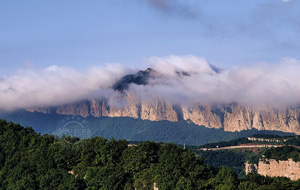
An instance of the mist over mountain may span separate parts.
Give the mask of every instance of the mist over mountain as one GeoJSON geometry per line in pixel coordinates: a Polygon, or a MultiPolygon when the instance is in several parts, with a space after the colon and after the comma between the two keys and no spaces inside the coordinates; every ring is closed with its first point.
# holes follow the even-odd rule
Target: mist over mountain
{"type": "Polygon", "coordinates": [[[143,71],[139,71],[135,74],[133,74],[127,75],[123,77],[118,81],[114,84],[112,88],[116,91],[120,91],[121,92],[125,90],[129,90],[129,86],[132,84],[141,85],[147,85],[149,81],[150,78],[155,78],[155,76],[156,72],[153,69],[149,68],[147,70],[143,71]]]}
{"type": "Polygon", "coordinates": [[[139,97],[148,101],[153,101],[153,96],[155,96],[154,100],[158,97],[173,104],[192,105],[196,103],[215,104],[226,104],[235,103],[253,106],[264,106],[279,107],[294,106],[299,104],[300,90],[300,77],[298,74],[300,67],[300,61],[290,58],[283,59],[278,63],[269,64],[267,63],[262,63],[229,69],[221,69],[202,58],[190,55],[184,56],[171,55],[166,57],[153,57],[149,59],[147,63],[150,69],[154,69],[149,72],[137,69],[127,68],[119,64],[112,64],[105,67],[96,67],[90,68],[85,71],[78,71],[71,68],[52,66],[45,69],[26,69],[19,71],[12,75],[8,76],[3,76],[0,85],[0,108],[3,110],[11,110],[23,108],[36,107],[55,106],[92,98],[97,97],[106,97],[117,96],[118,91],[127,91],[136,93],[139,97]]]}
{"type": "Polygon", "coordinates": [[[228,69],[223,69],[210,63],[202,58],[190,55],[184,56],[171,55],[166,57],[153,57],[148,60],[148,69],[142,70],[127,68],[119,64],[90,68],[86,71],[77,71],[70,68],[64,68],[53,66],[46,69],[29,69],[20,71],[10,76],[3,77],[0,86],[0,109],[6,111],[20,109],[48,113],[51,107],[55,107],[56,113],[66,115],[79,115],[85,117],[90,116],[99,117],[103,116],[118,117],[131,117],[154,121],[167,120],[172,121],[189,120],[199,125],[214,128],[223,128],[229,131],[237,131],[255,128],[261,130],[278,130],[299,133],[300,125],[300,112],[299,108],[300,92],[300,76],[298,72],[300,68],[300,61],[290,58],[283,59],[278,63],[271,64],[263,63],[228,69]]]}

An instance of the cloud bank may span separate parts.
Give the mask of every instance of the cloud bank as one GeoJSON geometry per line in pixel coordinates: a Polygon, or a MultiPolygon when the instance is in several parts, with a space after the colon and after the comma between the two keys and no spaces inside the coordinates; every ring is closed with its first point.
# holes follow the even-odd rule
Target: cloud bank
{"type": "MultiPolygon", "coordinates": [[[[134,91],[141,99],[150,101],[158,97],[174,104],[191,105],[196,103],[209,104],[223,104],[236,103],[260,106],[297,106],[300,102],[300,61],[292,58],[285,58],[277,63],[259,63],[226,70],[218,69],[203,58],[191,55],[183,56],[171,55],[164,57],[153,57],[147,60],[148,65],[156,71],[157,76],[149,81],[149,85],[130,85],[129,91],[134,91]]],[[[113,84],[127,74],[136,72],[137,70],[128,68],[119,64],[115,64],[104,67],[94,67],[81,72],[70,68],[52,66],[45,69],[27,69],[19,71],[10,76],[2,77],[0,81],[0,109],[5,110],[11,110],[36,106],[40,107],[53,106],[70,103],[95,97],[107,97],[114,96],[116,92],[111,89],[113,84]]]]}
{"type": "Polygon", "coordinates": [[[140,93],[142,97],[153,97],[153,94],[160,96],[162,98],[175,104],[186,104],[188,105],[196,103],[211,104],[221,104],[238,103],[257,106],[294,106],[300,104],[300,77],[299,73],[300,67],[300,61],[292,58],[286,58],[275,64],[261,63],[239,67],[229,70],[217,70],[208,62],[202,58],[194,56],[177,56],[174,55],[166,57],[154,57],[149,59],[153,68],[165,77],[153,79],[149,86],[133,86],[134,89],[140,93]],[[189,76],[179,74],[181,72],[189,73],[189,76]]]}
{"type": "Polygon", "coordinates": [[[40,107],[47,106],[55,106],[89,98],[95,94],[103,96],[109,95],[110,91],[106,90],[121,77],[130,72],[130,69],[118,64],[110,65],[104,67],[93,67],[82,72],[69,68],[55,66],[51,66],[45,69],[29,69],[21,70],[10,76],[4,77],[0,80],[0,110],[11,110],[36,106],[40,107]]]}

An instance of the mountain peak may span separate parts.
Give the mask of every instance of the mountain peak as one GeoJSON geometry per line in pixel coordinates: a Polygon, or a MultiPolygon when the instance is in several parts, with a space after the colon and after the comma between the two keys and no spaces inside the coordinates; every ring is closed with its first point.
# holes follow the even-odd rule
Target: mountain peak
{"type": "Polygon", "coordinates": [[[143,85],[147,85],[150,78],[153,78],[156,71],[150,68],[147,68],[147,69],[143,71],[139,71],[135,74],[133,74],[127,75],[123,77],[118,81],[114,84],[112,88],[117,91],[121,91],[128,90],[130,84],[143,85]]]}

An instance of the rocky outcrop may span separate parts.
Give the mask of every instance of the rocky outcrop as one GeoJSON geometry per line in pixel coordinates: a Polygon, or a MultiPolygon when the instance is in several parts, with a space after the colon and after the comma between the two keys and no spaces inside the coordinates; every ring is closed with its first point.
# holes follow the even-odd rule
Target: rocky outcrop
{"type": "Polygon", "coordinates": [[[271,177],[286,177],[291,179],[292,180],[296,180],[300,179],[300,162],[295,162],[290,158],[287,160],[278,160],[272,159],[260,160],[258,164],[258,165],[246,163],[245,166],[246,174],[257,171],[258,174],[271,177]]]}
{"type": "Polygon", "coordinates": [[[57,109],[56,113],[58,114],[67,115],[79,115],[83,117],[85,117],[89,116],[90,112],[89,108],[87,104],[88,103],[84,101],[76,104],[67,105],[61,106],[57,109]]]}
{"type": "MultiPolygon", "coordinates": [[[[162,120],[174,121],[185,120],[191,121],[196,124],[211,128],[222,128],[226,131],[237,131],[246,130],[254,128],[260,130],[275,130],[300,134],[300,108],[258,108],[234,103],[227,105],[211,105],[195,104],[191,106],[186,106],[174,105],[154,97],[152,101],[143,100],[133,93],[120,93],[119,95],[108,99],[102,98],[97,98],[87,101],[82,101],[77,103],[59,106],[56,110],[56,113],[66,115],[79,115],[83,117],[93,116],[98,117],[106,116],[111,117],[126,117],[139,118],[145,120],[157,121],[162,120]]],[[[44,113],[50,113],[50,109],[44,108],[32,108],[27,111],[36,111],[44,113]]]]}
{"type": "Polygon", "coordinates": [[[38,112],[46,114],[49,114],[50,112],[50,108],[46,108],[36,107],[31,107],[33,108],[28,108],[27,111],[32,112],[38,112]]]}
{"type": "Polygon", "coordinates": [[[196,124],[205,126],[211,128],[222,128],[224,125],[224,112],[223,108],[217,107],[216,106],[214,107],[207,105],[196,105],[188,107],[183,107],[182,110],[183,114],[183,118],[186,120],[189,120],[195,123],[196,124]]]}

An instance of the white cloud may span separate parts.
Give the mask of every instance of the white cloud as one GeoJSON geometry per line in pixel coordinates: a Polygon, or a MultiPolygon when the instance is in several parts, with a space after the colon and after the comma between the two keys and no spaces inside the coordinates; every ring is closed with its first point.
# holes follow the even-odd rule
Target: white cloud
{"type": "Polygon", "coordinates": [[[133,86],[134,89],[141,93],[143,97],[152,97],[154,94],[164,99],[173,103],[192,104],[197,102],[206,104],[209,103],[230,103],[235,102],[244,104],[276,106],[300,104],[300,78],[299,74],[300,66],[300,61],[292,58],[288,58],[282,59],[279,63],[275,64],[262,63],[241,67],[231,70],[225,70],[219,73],[215,72],[211,69],[210,64],[205,59],[193,56],[171,56],[167,57],[150,59],[153,63],[153,67],[159,72],[164,74],[163,77],[152,80],[151,85],[145,86],[133,86]],[[175,73],[179,71],[189,72],[191,76],[182,76],[175,73]]]}
{"type": "Polygon", "coordinates": [[[148,58],[148,62],[154,70],[156,70],[165,75],[170,76],[176,76],[176,72],[186,72],[192,74],[197,74],[201,73],[212,74],[216,72],[213,70],[204,58],[199,57],[191,55],[183,56],[169,55],[171,56],[163,57],[153,57],[149,59],[148,58]]]}
{"type": "Polygon", "coordinates": [[[102,89],[106,89],[111,86],[114,82],[125,74],[128,73],[129,69],[117,64],[109,65],[105,67],[96,67],[90,68],[86,71],[80,72],[70,68],[51,66],[45,69],[27,69],[19,71],[15,74],[4,78],[0,81],[0,109],[11,110],[21,108],[26,108],[34,106],[51,106],[58,105],[80,100],[88,97],[93,93],[102,89]]]}
{"type": "MultiPolygon", "coordinates": [[[[164,57],[153,57],[148,60],[148,64],[157,71],[157,77],[150,80],[148,85],[131,85],[130,89],[142,99],[148,101],[152,101],[158,97],[174,104],[180,104],[189,105],[197,103],[210,104],[226,104],[234,102],[252,105],[282,106],[291,105],[299,105],[300,101],[300,61],[292,58],[286,58],[277,63],[260,63],[217,72],[211,66],[204,58],[190,55],[184,56],[171,55],[164,57]]],[[[111,96],[115,95],[111,88],[114,83],[126,74],[137,72],[121,65],[115,64],[104,67],[96,67],[90,68],[85,71],[80,72],[70,68],[52,66],[45,69],[28,69],[20,71],[13,75],[0,79],[0,108],[7,110],[37,106],[42,107],[60,105],[94,97],[111,96]]]]}

